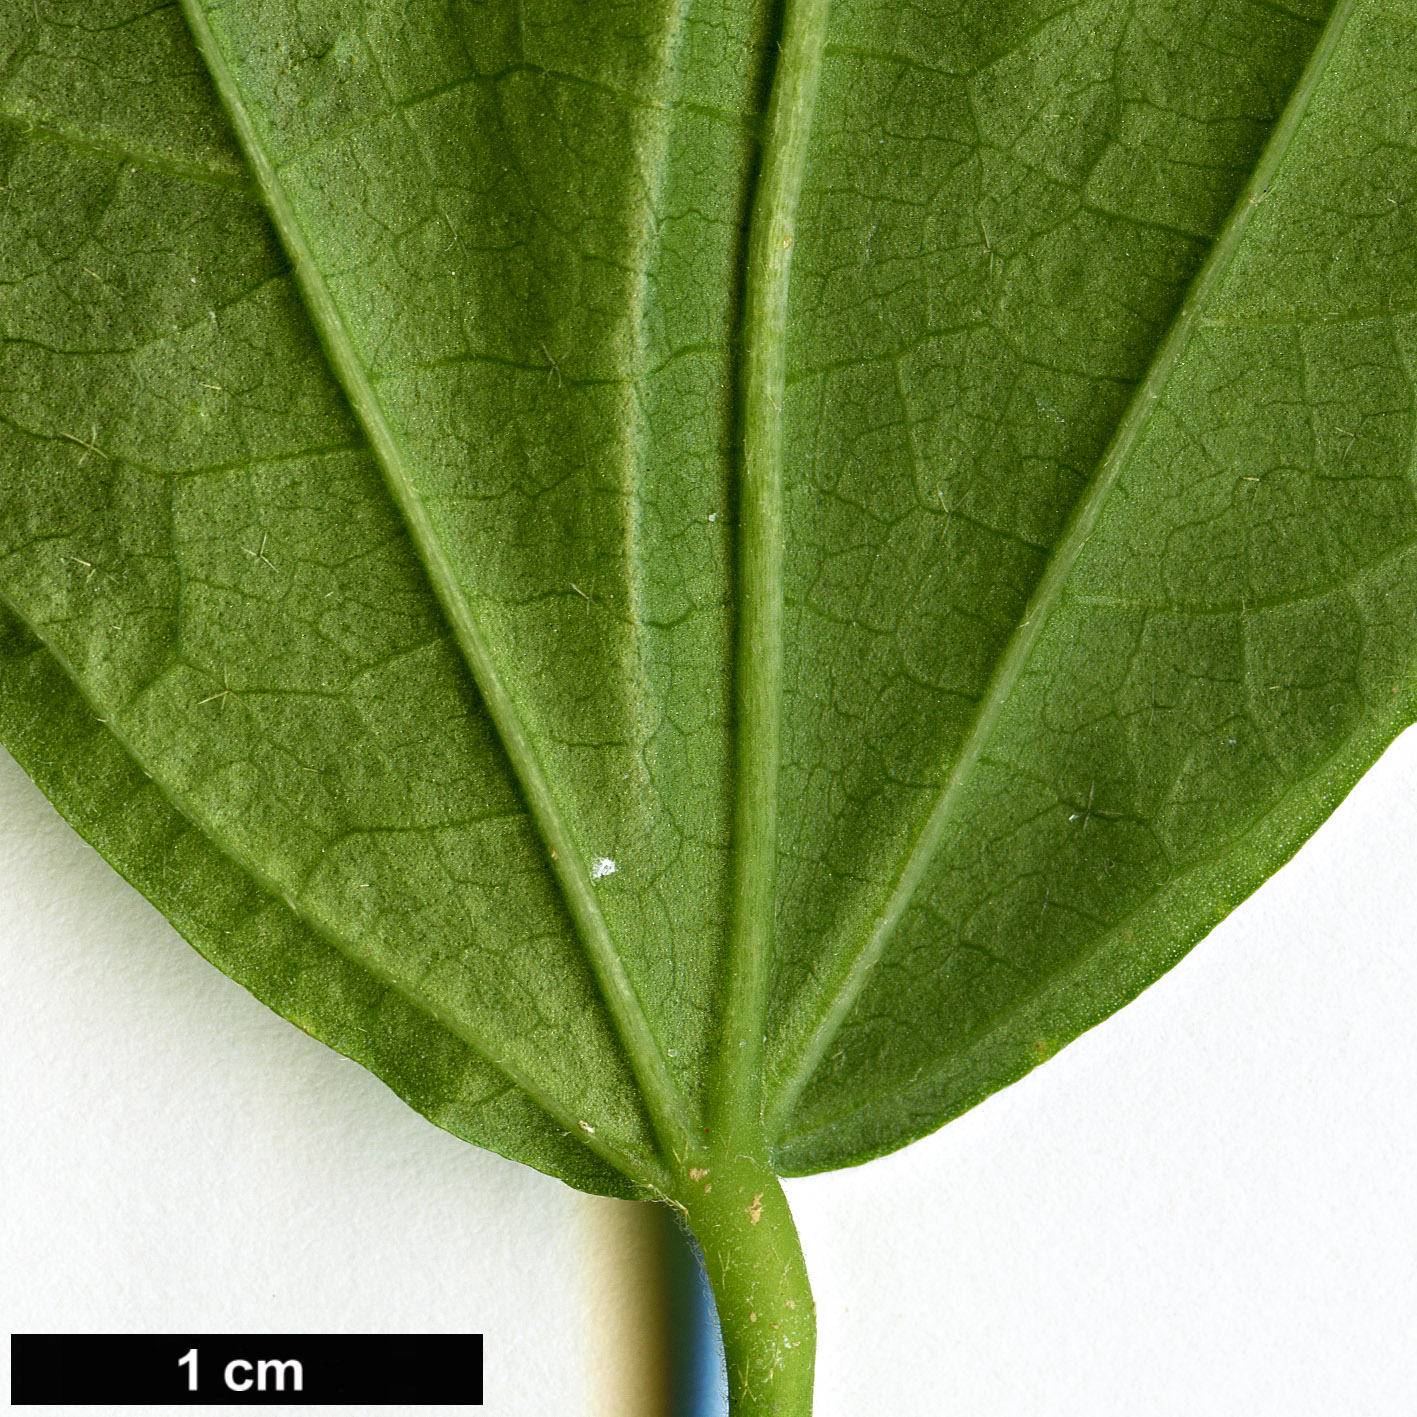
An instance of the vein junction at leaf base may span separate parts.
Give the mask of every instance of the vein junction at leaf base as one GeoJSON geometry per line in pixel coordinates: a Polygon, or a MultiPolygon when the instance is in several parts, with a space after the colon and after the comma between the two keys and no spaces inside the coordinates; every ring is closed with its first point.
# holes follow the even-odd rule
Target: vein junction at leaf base
{"type": "Polygon", "coordinates": [[[743,1337],[742,1411],[811,1355],[806,1282],[776,1178],[864,1161],[930,1131],[1043,1060],[1152,981],[1297,848],[1414,712],[1414,373],[1417,369],[1417,18],[1404,0],[1321,5],[789,2],[511,3],[53,0],[0,17],[0,735],[64,813],[202,952],[289,1018],[370,1067],[440,1126],[596,1192],[667,1196],[688,1210],[710,1258],[768,1251],[798,1278],[778,1296],[719,1295],[728,1328],[776,1304],[778,1338],[743,1337]]]}

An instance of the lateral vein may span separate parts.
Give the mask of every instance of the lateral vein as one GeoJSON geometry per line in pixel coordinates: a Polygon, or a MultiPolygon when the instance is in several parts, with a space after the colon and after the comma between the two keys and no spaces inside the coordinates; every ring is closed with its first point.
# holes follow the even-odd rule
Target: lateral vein
{"type": "Polygon", "coordinates": [[[782,1072],[784,1080],[769,1112],[768,1135],[774,1141],[780,1136],[800,1096],[830,1048],[918,890],[947,833],[953,817],[1007,703],[1120,474],[1148,424],[1173,370],[1203,321],[1203,313],[1225,277],[1253,217],[1280,168],[1358,0],[1339,0],[1253,171],[1166,334],[1030,598],[1025,615],[996,664],[965,739],[931,811],[872,926],[853,955],[819,985],[804,1012],[820,1019],[782,1072]]]}
{"type": "MultiPolygon", "coordinates": [[[[954,1052],[931,1060],[921,1070],[921,1077],[928,1081],[954,1070],[975,1050],[994,1047],[999,1031],[1011,1031],[1017,1040],[1021,1030],[1013,1026],[1041,1003],[1077,987],[1090,969],[1122,940],[1132,945],[1138,924],[1167,909],[1176,899],[1213,885],[1233,850],[1274,851],[1274,836],[1307,805],[1331,800],[1332,782],[1345,766],[1362,757],[1368,743],[1377,742],[1373,757],[1407,725],[1399,713],[1357,739],[1348,739],[1338,750],[1297,781],[1225,851],[1203,857],[1119,919],[1057,973],[1012,1000],[999,1015],[969,1033],[954,1052]]],[[[888,1084],[864,1098],[853,1101],[791,1139],[798,1147],[863,1115],[884,1098],[896,1096],[888,1084]]],[[[1195,944],[1218,920],[1196,929],[1188,944],[1195,944]]],[[[1020,1071],[1038,1064],[1036,1053],[1020,1071]]],[[[1233,877],[1227,877],[1226,891],[1233,891],[1233,877]]],[[[1185,942],[1173,948],[1180,954],[1189,945],[1185,942]]],[[[1031,1041],[1019,1049],[1026,1055],[1033,1045],[1031,1041]]],[[[1271,870],[1282,862],[1272,858],[1271,870]]]]}
{"type": "Polygon", "coordinates": [[[525,796],[584,951],[643,1097],[660,1143],[670,1156],[685,1154],[690,1130],[686,1105],[672,1079],[601,911],[581,853],[559,808],[511,694],[502,679],[369,378],[358,358],[349,332],[317,265],[199,0],[181,0],[189,26],[247,156],[276,229],[290,257],[295,278],[336,373],[372,447],[458,645],[482,697],[525,796]]]}

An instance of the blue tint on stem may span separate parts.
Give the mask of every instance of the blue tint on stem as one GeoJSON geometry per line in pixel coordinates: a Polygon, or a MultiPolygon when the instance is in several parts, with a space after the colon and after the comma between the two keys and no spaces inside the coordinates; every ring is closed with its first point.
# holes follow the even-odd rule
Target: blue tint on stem
{"type": "Polygon", "coordinates": [[[728,1395],[723,1345],[714,1299],[699,1245],[687,1228],[675,1225],[676,1239],[666,1244],[666,1263],[673,1340],[671,1417],[728,1417],[728,1395]]]}

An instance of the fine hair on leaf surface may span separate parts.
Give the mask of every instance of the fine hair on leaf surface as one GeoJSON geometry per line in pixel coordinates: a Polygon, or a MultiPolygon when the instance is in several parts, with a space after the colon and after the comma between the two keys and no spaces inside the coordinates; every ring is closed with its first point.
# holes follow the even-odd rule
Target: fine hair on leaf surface
{"type": "Polygon", "coordinates": [[[698,1236],[720,1304],[735,1412],[810,1410],[814,1326],[802,1254],[777,1179],[866,1162],[930,1132],[1036,1066],[1151,983],[1296,850],[1417,711],[1417,18],[1405,0],[1213,5],[655,0],[588,6],[558,1],[52,0],[0,20],[0,737],[68,819],[212,961],[293,1022],[367,1066],[439,1127],[592,1192],[670,1201],[698,1236]]]}

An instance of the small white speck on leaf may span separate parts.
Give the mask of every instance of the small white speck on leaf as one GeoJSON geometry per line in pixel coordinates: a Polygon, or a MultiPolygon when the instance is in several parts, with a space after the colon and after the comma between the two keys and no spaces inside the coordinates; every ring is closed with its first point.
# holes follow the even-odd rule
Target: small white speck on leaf
{"type": "Polygon", "coordinates": [[[759,1224],[763,1209],[762,1201],[763,1193],[757,1193],[753,1198],[752,1202],[748,1208],[747,1212],[751,1225],[759,1224]]]}
{"type": "Polygon", "coordinates": [[[263,564],[274,571],[274,565],[266,554],[266,549],[268,542],[268,533],[262,532],[259,547],[255,550],[243,547],[242,551],[256,563],[263,564]]]}
{"type": "Polygon", "coordinates": [[[613,859],[600,857],[593,862],[590,872],[590,877],[592,881],[601,879],[615,873],[618,869],[617,863],[613,859]]]}
{"type": "Polygon", "coordinates": [[[594,1135],[596,1131],[595,1127],[587,1121],[581,1120],[577,1123],[582,1131],[589,1135],[594,1135]]]}

